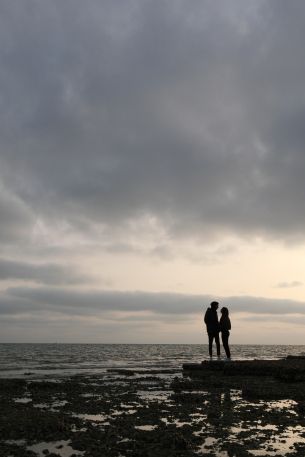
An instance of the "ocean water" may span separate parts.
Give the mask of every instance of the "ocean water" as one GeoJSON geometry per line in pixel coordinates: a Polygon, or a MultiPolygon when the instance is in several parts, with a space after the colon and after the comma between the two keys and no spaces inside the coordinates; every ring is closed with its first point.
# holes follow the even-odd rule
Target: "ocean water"
{"type": "MultiPolygon", "coordinates": [[[[96,374],[105,372],[112,368],[144,370],[151,369],[175,369],[179,372],[184,362],[200,362],[208,358],[208,345],[182,344],[93,344],[0,344],[0,378],[26,377],[67,376],[77,374],[96,374]]],[[[305,355],[305,346],[279,345],[231,345],[232,356],[233,360],[258,359],[276,359],[292,355],[305,355]]]]}

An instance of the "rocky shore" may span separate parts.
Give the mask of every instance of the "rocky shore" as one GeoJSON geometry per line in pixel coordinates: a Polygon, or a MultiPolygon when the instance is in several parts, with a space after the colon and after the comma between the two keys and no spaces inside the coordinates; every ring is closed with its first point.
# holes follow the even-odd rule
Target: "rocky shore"
{"type": "Polygon", "coordinates": [[[292,399],[300,402],[305,401],[305,357],[288,356],[287,358],[276,360],[253,360],[231,361],[206,361],[196,364],[192,363],[183,365],[184,374],[194,379],[201,380],[201,384],[219,386],[230,388],[240,389],[244,398],[250,398],[260,400],[265,399],[269,400],[282,399],[292,399]]]}
{"type": "Polygon", "coordinates": [[[200,370],[149,370],[140,372],[129,370],[110,370],[102,376],[78,376],[60,379],[0,379],[0,456],[13,457],[59,456],[63,457],[90,456],[117,457],[196,456],[200,455],[226,457],[291,455],[289,456],[305,456],[305,383],[300,367],[305,361],[295,360],[290,365],[268,372],[267,366],[258,373],[250,373],[245,370],[246,364],[239,371],[228,364],[209,364],[200,370]]]}

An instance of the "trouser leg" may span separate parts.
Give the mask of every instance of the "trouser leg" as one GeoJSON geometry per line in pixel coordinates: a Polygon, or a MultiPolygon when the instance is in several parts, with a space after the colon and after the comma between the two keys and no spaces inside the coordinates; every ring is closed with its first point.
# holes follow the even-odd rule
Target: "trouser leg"
{"type": "Polygon", "coordinates": [[[212,348],[214,336],[214,335],[210,333],[208,334],[209,344],[209,356],[212,357],[212,348]]]}
{"type": "Polygon", "coordinates": [[[230,350],[228,342],[229,338],[229,332],[223,332],[222,335],[222,340],[223,346],[225,350],[226,354],[227,357],[230,358],[230,350]]]}
{"type": "Polygon", "coordinates": [[[220,356],[220,347],[219,334],[217,331],[215,334],[215,340],[217,351],[217,356],[220,356]]]}

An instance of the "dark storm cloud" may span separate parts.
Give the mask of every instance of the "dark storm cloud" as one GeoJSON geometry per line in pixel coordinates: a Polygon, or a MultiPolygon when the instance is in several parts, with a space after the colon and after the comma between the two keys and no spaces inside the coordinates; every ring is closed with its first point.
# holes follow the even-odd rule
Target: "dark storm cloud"
{"type": "MultiPolygon", "coordinates": [[[[86,233],[92,223],[114,225],[147,214],[155,215],[172,234],[203,235],[210,231],[216,234],[228,231],[285,237],[293,235],[302,237],[305,220],[305,137],[304,133],[305,111],[304,85],[305,71],[305,6],[303,2],[278,0],[252,2],[195,0],[171,2],[157,0],[89,1],[72,0],[48,2],[11,0],[0,4],[0,38],[1,134],[0,177],[6,187],[41,218],[50,221],[64,220],[86,233]]],[[[21,225],[18,216],[8,214],[0,203],[1,219],[11,220],[18,229],[21,225]]]]}
{"type": "MultiPolygon", "coordinates": [[[[21,287],[15,287],[3,292],[0,298],[0,314],[12,314],[40,312],[61,313],[68,316],[73,315],[87,316],[108,313],[124,312],[129,313],[138,313],[149,312],[159,316],[160,320],[166,322],[171,319],[175,319],[183,316],[187,318],[204,312],[214,297],[199,295],[190,295],[167,293],[126,292],[110,291],[78,291],[61,288],[55,288],[41,287],[37,288],[21,287]]],[[[247,313],[253,315],[253,319],[263,315],[284,315],[305,314],[305,302],[283,299],[271,299],[241,296],[241,297],[219,297],[220,306],[228,306],[231,313],[247,313]]]]}
{"type": "Polygon", "coordinates": [[[17,280],[32,281],[38,283],[54,285],[67,284],[72,284],[76,285],[84,282],[88,282],[86,275],[75,272],[75,268],[53,264],[33,263],[14,261],[0,258],[0,280],[17,280]]]}

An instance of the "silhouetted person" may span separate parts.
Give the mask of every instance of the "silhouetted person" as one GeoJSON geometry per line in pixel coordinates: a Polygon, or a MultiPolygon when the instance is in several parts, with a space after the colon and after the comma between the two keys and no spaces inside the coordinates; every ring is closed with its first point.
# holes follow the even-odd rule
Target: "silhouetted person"
{"type": "Polygon", "coordinates": [[[212,352],[213,340],[215,339],[216,346],[217,350],[217,356],[220,357],[220,347],[219,334],[220,330],[217,311],[219,303],[215,301],[213,301],[210,305],[205,314],[204,319],[205,324],[206,324],[209,341],[209,354],[211,358],[212,356],[212,352]]]}
{"type": "Polygon", "coordinates": [[[227,358],[228,359],[232,358],[231,357],[229,345],[229,338],[231,326],[231,324],[229,316],[229,312],[228,308],[224,307],[221,310],[221,317],[219,322],[222,340],[223,346],[225,350],[227,358]]]}

